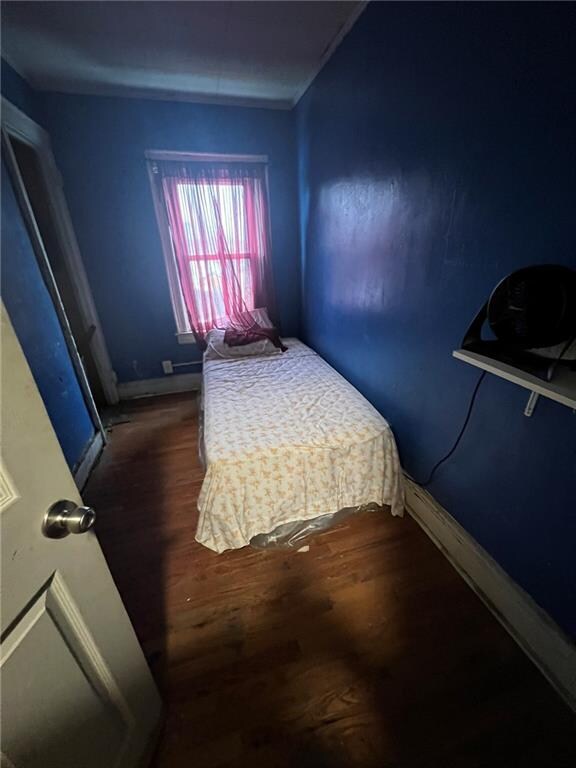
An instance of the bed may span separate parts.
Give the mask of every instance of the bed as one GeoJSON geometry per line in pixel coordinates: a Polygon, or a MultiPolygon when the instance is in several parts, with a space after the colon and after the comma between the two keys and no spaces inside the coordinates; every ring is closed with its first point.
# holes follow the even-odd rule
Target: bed
{"type": "Polygon", "coordinates": [[[368,505],[389,506],[393,515],[403,515],[402,476],[394,438],[388,423],[362,395],[315,352],[296,339],[286,339],[287,352],[276,355],[204,361],[203,375],[201,451],[207,468],[198,502],[199,516],[196,541],[217,552],[244,547],[256,537],[268,534],[283,525],[325,519],[343,510],[363,509],[368,505]]]}

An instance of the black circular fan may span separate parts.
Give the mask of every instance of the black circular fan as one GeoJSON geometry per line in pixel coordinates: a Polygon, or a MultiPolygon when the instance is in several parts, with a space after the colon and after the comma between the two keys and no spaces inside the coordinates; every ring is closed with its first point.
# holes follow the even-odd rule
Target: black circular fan
{"type": "Polygon", "coordinates": [[[491,329],[499,341],[523,349],[533,349],[549,347],[568,341],[576,336],[576,271],[564,266],[541,265],[519,269],[503,279],[493,291],[488,302],[487,317],[491,329]]]}

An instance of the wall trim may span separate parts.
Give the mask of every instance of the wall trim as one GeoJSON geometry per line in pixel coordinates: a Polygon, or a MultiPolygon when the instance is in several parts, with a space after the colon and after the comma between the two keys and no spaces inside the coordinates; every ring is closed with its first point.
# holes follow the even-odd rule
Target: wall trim
{"type": "Polygon", "coordinates": [[[81,460],[74,472],[74,479],[79,490],[81,491],[86,483],[94,466],[98,459],[104,447],[104,440],[101,432],[96,432],[91,442],[85,451],[81,460]]]}
{"type": "MultiPolygon", "coordinates": [[[[35,77],[33,88],[38,93],[59,93],[63,94],[154,101],[180,102],[187,103],[228,107],[235,107],[289,111],[293,108],[294,104],[291,99],[243,96],[223,95],[207,93],[160,89],[156,90],[142,86],[127,87],[113,84],[83,82],[79,85],[71,84],[62,81],[46,80],[40,81],[35,77]]],[[[2,57],[6,58],[3,51],[2,57]]]]}
{"type": "Polygon", "coordinates": [[[180,151],[149,149],[144,152],[146,159],[154,161],[175,161],[188,162],[211,163],[232,163],[255,164],[266,164],[269,160],[268,155],[230,154],[222,154],[180,151]]]}
{"type": "Polygon", "coordinates": [[[119,395],[121,400],[176,393],[190,391],[197,391],[201,389],[202,379],[202,373],[187,373],[167,376],[163,378],[157,378],[124,382],[119,383],[118,388],[119,395]]]}
{"type": "Polygon", "coordinates": [[[350,15],[344,22],[324,51],[317,65],[310,76],[303,82],[290,107],[295,108],[318,76],[324,67],[331,58],[339,46],[355,24],[368,5],[369,0],[362,0],[356,3],[356,7],[350,15]]]}
{"type": "Polygon", "coordinates": [[[406,509],[490,610],[526,654],[535,664],[571,708],[576,712],[576,645],[553,620],[496,562],[456,521],[433,497],[406,476],[406,509]]]}

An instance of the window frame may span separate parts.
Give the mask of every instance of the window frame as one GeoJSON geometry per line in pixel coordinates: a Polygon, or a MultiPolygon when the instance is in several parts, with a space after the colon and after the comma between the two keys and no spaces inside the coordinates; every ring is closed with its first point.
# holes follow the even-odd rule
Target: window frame
{"type": "MultiPolygon", "coordinates": [[[[158,175],[154,168],[155,161],[170,160],[204,163],[212,162],[221,163],[249,163],[264,165],[265,185],[265,195],[269,197],[268,178],[268,155],[211,154],[207,153],[179,152],[163,150],[145,150],[145,156],[157,223],[160,237],[169,286],[172,307],[176,329],[175,334],[179,344],[195,344],[196,340],[190,326],[181,286],[166,210],[158,182],[158,175]]],[[[205,256],[201,259],[210,259],[205,256]]]]}

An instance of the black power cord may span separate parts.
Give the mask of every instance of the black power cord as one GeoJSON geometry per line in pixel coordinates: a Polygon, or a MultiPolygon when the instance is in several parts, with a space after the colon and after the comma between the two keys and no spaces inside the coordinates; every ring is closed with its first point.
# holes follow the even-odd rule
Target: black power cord
{"type": "Polygon", "coordinates": [[[547,374],[547,380],[551,381],[555,373],[557,368],[563,357],[568,350],[576,340],[576,336],[572,336],[572,337],[568,339],[557,358],[552,362],[548,369],[547,374]]]}
{"type": "Polygon", "coordinates": [[[452,456],[456,450],[464,434],[470,419],[479,388],[487,372],[483,371],[479,377],[472,393],[465,419],[458,435],[450,451],[435,464],[429,474],[427,479],[423,482],[414,481],[422,487],[427,487],[431,482],[438,468],[452,456]]]}

